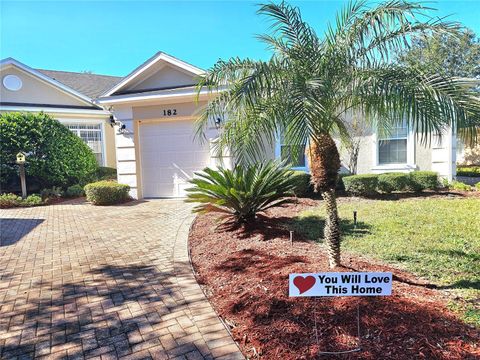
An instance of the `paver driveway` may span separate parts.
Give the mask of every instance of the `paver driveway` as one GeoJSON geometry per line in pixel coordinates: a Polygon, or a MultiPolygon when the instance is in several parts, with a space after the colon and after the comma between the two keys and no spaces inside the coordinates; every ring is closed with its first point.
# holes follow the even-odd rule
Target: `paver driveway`
{"type": "Polygon", "coordinates": [[[191,219],[190,206],[176,200],[159,200],[129,203],[121,206],[97,207],[76,200],[52,206],[1,210],[0,279],[0,357],[4,359],[15,358],[112,358],[195,359],[212,358],[239,359],[243,357],[194,280],[188,260],[186,240],[191,219]]]}

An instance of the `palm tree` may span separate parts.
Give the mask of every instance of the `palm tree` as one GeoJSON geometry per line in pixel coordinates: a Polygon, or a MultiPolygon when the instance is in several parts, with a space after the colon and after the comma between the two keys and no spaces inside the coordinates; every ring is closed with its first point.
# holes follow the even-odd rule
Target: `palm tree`
{"type": "Polygon", "coordinates": [[[337,16],[334,26],[329,26],[322,38],[302,19],[299,9],[285,3],[261,5],[258,12],[272,20],[271,34],[258,36],[271,49],[272,55],[268,61],[234,58],[225,61],[219,60],[199,81],[198,90],[207,89],[218,94],[206,107],[197,123],[197,135],[202,135],[212,119],[227,118],[217,143],[220,149],[228,148],[239,164],[259,160],[264,149],[273,145],[280,133],[295,150],[306,146],[312,182],[316,191],[320,192],[325,202],[327,214],[324,233],[331,268],[340,265],[340,232],[335,193],[340,165],[340,157],[334,137],[348,142],[347,118],[349,114],[360,115],[368,125],[384,134],[405,121],[426,144],[434,134],[440,135],[449,126],[459,130],[463,136],[473,139],[480,124],[480,106],[469,80],[443,77],[434,73],[425,73],[414,67],[407,67],[395,63],[394,56],[408,48],[413,37],[423,34],[461,31],[456,24],[427,16],[428,9],[421,4],[397,0],[390,0],[370,9],[365,0],[348,3],[337,16]]]}

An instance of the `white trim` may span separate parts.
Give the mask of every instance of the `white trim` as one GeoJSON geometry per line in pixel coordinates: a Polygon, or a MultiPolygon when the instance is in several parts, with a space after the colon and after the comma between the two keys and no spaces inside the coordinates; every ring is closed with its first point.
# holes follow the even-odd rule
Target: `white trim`
{"type": "Polygon", "coordinates": [[[112,113],[106,110],[94,109],[91,110],[87,109],[80,109],[60,108],[62,107],[55,108],[36,106],[0,106],[0,111],[10,111],[21,112],[25,111],[32,112],[40,112],[42,111],[46,113],[52,113],[75,114],[81,116],[100,116],[98,115],[110,116],[112,113]]]}
{"type": "Polygon", "coordinates": [[[171,99],[173,100],[184,97],[189,97],[204,96],[213,95],[217,92],[209,90],[201,90],[199,94],[196,90],[186,89],[177,89],[175,90],[163,90],[156,92],[152,94],[134,94],[104,97],[97,99],[96,102],[103,105],[107,105],[121,103],[125,103],[145,101],[162,100],[167,100],[171,99]]]}
{"type": "MultiPolygon", "coordinates": [[[[379,164],[379,150],[378,146],[379,142],[377,132],[374,131],[372,134],[373,157],[372,161],[373,165],[370,170],[375,173],[381,172],[404,171],[413,171],[417,169],[415,162],[415,136],[414,131],[409,127],[406,139],[407,141],[407,159],[406,163],[379,164]]],[[[403,137],[398,139],[404,139],[403,137]]]]}
{"type": "Polygon", "coordinates": [[[189,64],[163,52],[159,52],[145,63],[133,71],[111,89],[101,96],[106,97],[111,95],[119,90],[124,87],[147,70],[157,63],[162,60],[177,67],[197,76],[203,75],[205,71],[199,68],[189,64]]]}
{"type": "Polygon", "coordinates": [[[63,84],[24,64],[12,58],[7,58],[0,61],[0,68],[16,67],[26,73],[31,75],[56,88],[60,90],[66,94],[76,98],[90,105],[95,105],[92,99],[63,84]]]}
{"type": "Polygon", "coordinates": [[[65,125],[100,125],[101,138],[102,144],[102,162],[101,166],[106,166],[107,162],[107,158],[105,130],[105,119],[87,119],[87,120],[71,118],[56,118],[59,122],[65,125]]]}

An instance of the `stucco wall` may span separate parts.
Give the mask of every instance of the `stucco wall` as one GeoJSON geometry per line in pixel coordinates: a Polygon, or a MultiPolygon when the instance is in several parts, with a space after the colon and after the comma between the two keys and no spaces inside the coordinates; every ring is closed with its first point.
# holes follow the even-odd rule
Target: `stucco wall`
{"type": "Polygon", "coordinates": [[[415,138],[415,162],[417,166],[417,170],[428,171],[432,171],[432,153],[431,144],[422,144],[420,138],[421,138],[418,134],[415,138]]]}
{"type": "Polygon", "coordinates": [[[56,88],[37,78],[23,71],[13,67],[0,70],[0,79],[3,79],[7,75],[17,75],[22,81],[22,88],[17,91],[12,91],[5,88],[1,82],[0,87],[0,98],[2,102],[24,103],[45,104],[79,106],[88,106],[88,103],[87,103],[67,94],[61,90],[56,88]]]}
{"type": "Polygon", "coordinates": [[[143,90],[155,88],[170,87],[175,87],[195,84],[196,82],[192,76],[188,75],[183,72],[173,68],[173,67],[166,65],[157,71],[147,75],[141,80],[136,84],[126,88],[129,90],[143,90]]]}

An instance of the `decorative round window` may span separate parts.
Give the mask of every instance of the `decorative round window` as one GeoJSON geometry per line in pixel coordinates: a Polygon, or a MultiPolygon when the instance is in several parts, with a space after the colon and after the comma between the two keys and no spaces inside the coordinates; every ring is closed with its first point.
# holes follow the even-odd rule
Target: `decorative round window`
{"type": "Polygon", "coordinates": [[[21,89],[22,87],[22,81],[18,76],[14,75],[6,75],[3,79],[3,84],[6,89],[13,91],[17,91],[21,89]]]}

